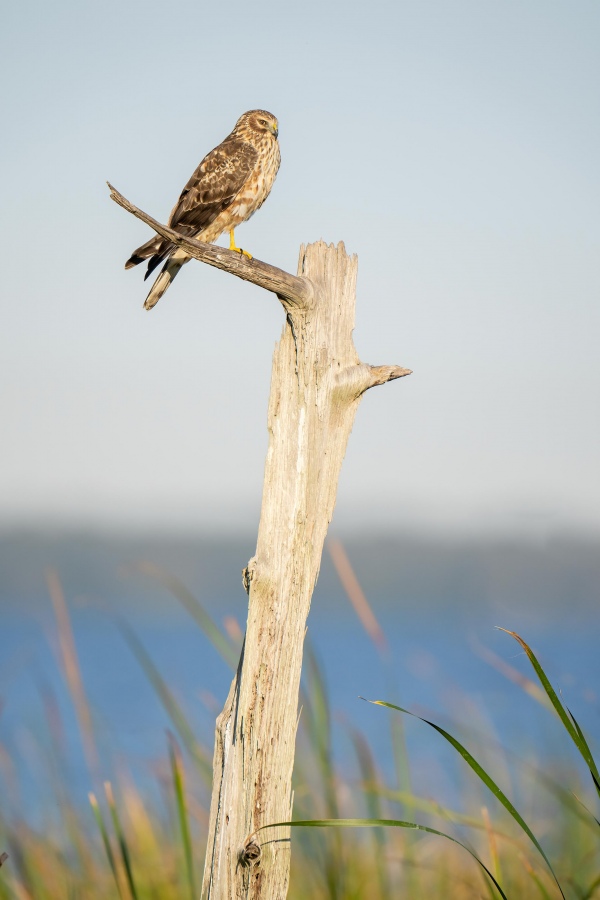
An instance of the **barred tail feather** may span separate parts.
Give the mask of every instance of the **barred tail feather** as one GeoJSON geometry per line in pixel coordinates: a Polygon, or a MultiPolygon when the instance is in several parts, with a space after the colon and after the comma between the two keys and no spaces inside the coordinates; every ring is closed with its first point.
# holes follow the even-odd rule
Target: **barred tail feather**
{"type": "Polygon", "coordinates": [[[129,269],[144,261],[160,251],[160,250],[163,239],[157,235],[135,250],[125,264],[125,269],[129,269]]]}
{"type": "Polygon", "coordinates": [[[183,265],[188,262],[190,257],[180,258],[174,257],[168,259],[154,283],[144,303],[144,308],[148,310],[152,309],[165,293],[183,265]]]}

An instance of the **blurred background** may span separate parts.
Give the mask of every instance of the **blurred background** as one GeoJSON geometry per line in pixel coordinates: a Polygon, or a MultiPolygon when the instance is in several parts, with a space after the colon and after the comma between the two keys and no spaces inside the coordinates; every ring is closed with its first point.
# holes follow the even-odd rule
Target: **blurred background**
{"type": "MultiPolygon", "coordinates": [[[[3,81],[2,206],[0,553],[0,739],[10,759],[23,759],[26,805],[35,818],[43,804],[31,763],[32,735],[39,735],[43,687],[51,685],[66,721],[76,789],[85,797],[87,776],[63,678],[56,618],[45,574],[56,571],[70,611],[82,673],[108,759],[126,759],[139,780],[164,747],[165,711],[118,628],[127,620],[208,742],[231,676],[208,641],[190,631],[188,614],[140,560],[177,575],[235,641],[246,618],[240,571],[254,551],[267,438],[266,415],[272,351],[283,325],[282,309],[272,295],[201,264],[189,264],[156,309],[147,314],[141,268],[125,273],[123,263],[150,231],[108,200],[107,179],[137,205],[164,222],[190,173],[247,108],[265,107],[279,117],[282,166],[269,201],[235,236],[256,257],[295,273],[300,243],[341,240],[359,259],[355,343],[364,362],[409,366],[415,374],[365,395],[347,449],[333,525],[388,640],[387,669],[349,604],[327,551],[309,622],[309,637],[324,668],[334,710],[367,730],[384,769],[390,763],[386,720],[355,698],[393,690],[404,704],[467,715],[468,703],[482,703],[503,740],[517,742],[533,719],[481,647],[519,668],[524,655],[494,624],[523,631],[597,737],[599,733],[597,638],[600,577],[599,381],[600,9],[596,2],[435,0],[359,3],[308,0],[300,7],[262,0],[213,4],[181,0],[177,4],[22,0],[4,11],[0,58],[3,81]]],[[[552,752],[553,742],[544,737],[535,752],[552,752]]],[[[432,777],[421,745],[425,784],[432,777]]],[[[338,758],[346,759],[341,725],[338,758]]]]}
{"type": "Polygon", "coordinates": [[[179,2],[174,13],[154,3],[25,3],[8,9],[2,35],[3,201],[2,456],[0,491],[5,525],[53,523],[148,529],[254,530],[257,524],[266,436],[265,420],[272,350],[282,328],[282,311],[273,296],[201,264],[188,265],[161,307],[146,315],[141,306],[147,292],[140,269],[124,273],[124,260],[150,231],[108,200],[107,179],[136,204],[164,220],[198,161],[227,134],[245,108],[266,107],[279,117],[283,165],[268,203],[238,234],[255,256],[294,272],[301,242],[342,240],[360,259],[355,341],[364,361],[408,365],[415,375],[365,397],[351,441],[340,487],[335,527],[346,530],[399,527],[532,533],[599,528],[597,335],[599,322],[599,77],[597,3],[527,3],[305,3],[299,11],[260,0],[252,7],[179,2]]]}

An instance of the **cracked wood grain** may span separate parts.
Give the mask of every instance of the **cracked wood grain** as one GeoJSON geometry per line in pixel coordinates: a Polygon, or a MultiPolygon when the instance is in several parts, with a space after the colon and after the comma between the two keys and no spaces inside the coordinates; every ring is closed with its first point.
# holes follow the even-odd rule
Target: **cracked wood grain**
{"type": "Polygon", "coordinates": [[[361,363],[352,340],[357,259],[347,255],[342,244],[336,247],[320,242],[301,248],[298,272],[314,284],[315,305],[289,310],[281,338],[274,352],[268,416],[269,438],[257,548],[242,577],[250,601],[243,662],[217,724],[214,767],[216,773],[202,897],[206,900],[283,900],[287,893],[289,874],[289,830],[282,827],[256,834],[261,825],[292,819],[291,785],[298,714],[298,697],[306,619],[319,570],[323,545],[335,503],[338,479],[354,417],[365,390],[410,373],[400,366],[369,366],[361,363]]]}

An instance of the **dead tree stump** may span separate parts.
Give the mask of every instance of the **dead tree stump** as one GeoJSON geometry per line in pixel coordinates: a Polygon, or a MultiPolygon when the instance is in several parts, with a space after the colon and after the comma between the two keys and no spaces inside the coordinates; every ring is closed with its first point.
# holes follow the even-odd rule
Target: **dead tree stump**
{"type": "Polygon", "coordinates": [[[400,366],[371,366],[360,362],[353,343],[357,258],[348,256],[342,243],[336,247],[320,242],[301,248],[297,277],[222,248],[185,238],[142,213],[111,187],[112,199],[201,261],[223,269],[276,293],[286,312],[284,331],[274,353],[268,417],[269,438],[257,548],[244,573],[244,583],[250,599],[244,648],[225,706],[217,720],[210,823],[202,892],[203,900],[285,900],[288,886],[290,862],[289,827],[256,832],[261,826],[292,819],[292,780],[304,633],[313,590],[318,576],[324,540],[333,513],[340,469],[358,405],[365,390],[411,373],[400,366]]]}

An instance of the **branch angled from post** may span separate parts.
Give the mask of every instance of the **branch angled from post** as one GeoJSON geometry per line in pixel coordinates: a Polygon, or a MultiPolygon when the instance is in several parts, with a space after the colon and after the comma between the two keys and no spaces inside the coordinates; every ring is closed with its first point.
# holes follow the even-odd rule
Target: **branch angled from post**
{"type": "Polygon", "coordinates": [[[367,390],[375,386],[412,374],[413,370],[395,365],[387,365],[373,366],[363,363],[346,367],[336,375],[337,389],[344,395],[358,398],[367,390]]]}
{"type": "Polygon", "coordinates": [[[111,199],[124,209],[151,227],[156,233],[180,247],[193,258],[234,275],[276,294],[287,312],[296,309],[307,309],[314,305],[315,292],[313,283],[307,278],[293,275],[278,268],[254,258],[250,259],[239,253],[215,245],[202,242],[186,236],[162,224],[132,204],[107,181],[111,199]]]}

